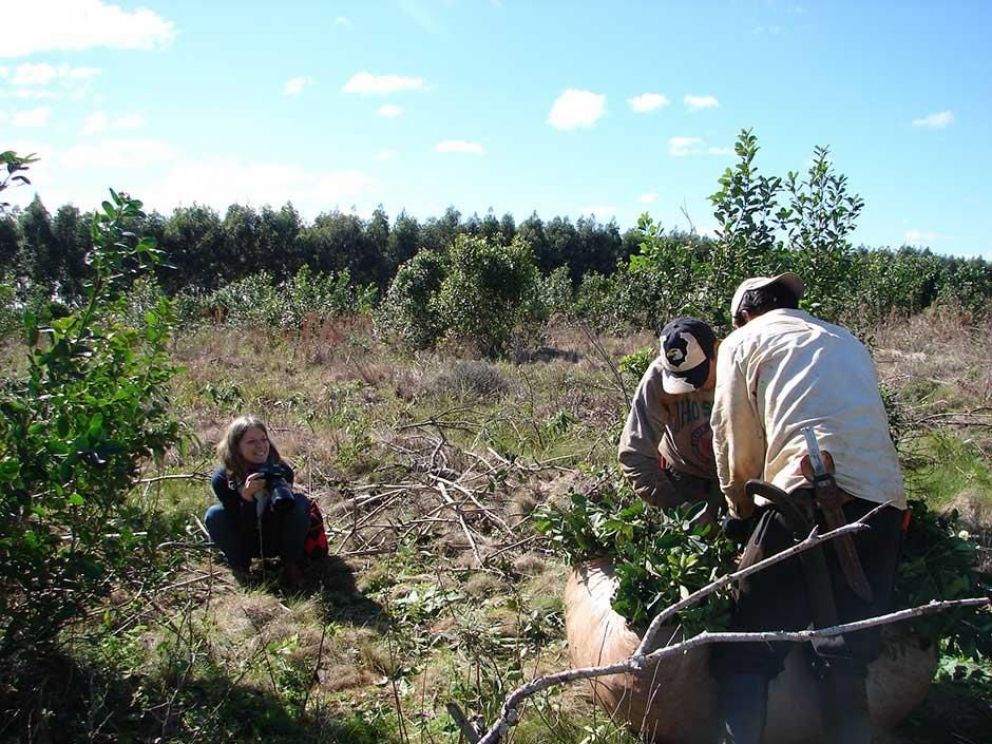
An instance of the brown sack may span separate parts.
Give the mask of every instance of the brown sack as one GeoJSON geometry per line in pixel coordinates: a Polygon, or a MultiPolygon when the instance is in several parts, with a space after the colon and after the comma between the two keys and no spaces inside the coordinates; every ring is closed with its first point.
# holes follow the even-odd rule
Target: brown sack
{"type": "MultiPolygon", "coordinates": [[[[716,685],[709,673],[709,649],[703,646],[666,660],[635,675],[613,675],[589,681],[595,698],[619,720],[641,733],[645,741],[669,744],[710,744],[718,739],[716,685]]],[[[574,668],[611,664],[629,658],[641,640],[610,606],[616,583],[610,561],[597,559],[575,567],[565,588],[565,626],[574,668]]],[[[878,731],[891,728],[924,700],[938,660],[934,646],[923,648],[900,627],[885,629],[882,655],[870,666],[867,687],[873,724],[878,731]]],[[[785,670],[770,684],[768,718],[763,744],[816,744],[823,730],[816,685],[798,643],[785,662],[785,670]]],[[[658,634],[658,645],[665,645],[675,629],[669,627],[658,634]]]]}

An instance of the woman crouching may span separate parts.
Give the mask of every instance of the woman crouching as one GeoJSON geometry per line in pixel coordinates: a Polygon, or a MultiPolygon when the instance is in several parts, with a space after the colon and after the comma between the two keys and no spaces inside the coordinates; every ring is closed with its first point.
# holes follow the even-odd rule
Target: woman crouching
{"type": "Polygon", "coordinates": [[[304,543],[310,524],[310,502],[304,494],[292,492],[293,470],[281,457],[262,419],[247,414],[232,421],[216,450],[222,464],[214,470],[210,485],[220,503],[211,506],[205,514],[205,525],[212,540],[223,552],[236,579],[241,583],[248,579],[251,558],[281,557],[285,581],[292,586],[298,586],[303,580],[304,543]]]}

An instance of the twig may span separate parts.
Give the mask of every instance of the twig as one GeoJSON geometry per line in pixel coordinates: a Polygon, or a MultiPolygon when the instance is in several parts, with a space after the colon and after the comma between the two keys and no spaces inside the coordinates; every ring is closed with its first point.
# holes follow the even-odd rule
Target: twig
{"type": "Polygon", "coordinates": [[[482,565],[483,561],[477,545],[465,521],[461,510],[458,504],[452,499],[448,493],[444,482],[439,480],[436,485],[445,500],[455,513],[465,535],[480,566],[482,565]]]}
{"type": "Polygon", "coordinates": [[[618,387],[624,398],[625,404],[625,409],[629,409],[631,405],[631,399],[622,375],[596,336],[585,323],[580,323],[580,326],[595,350],[604,360],[613,376],[618,387]]]}
{"type": "Polygon", "coordinates": [[[324,646],[327,630],[327,622],[322,622],[322,632],[319,646],[317,659],[315,663],[313,671],[310,676],[306,693],[300,711],[300,715],[301,721],[305,713],[314,681],[318,679],[318,674],[322,659],[324,646]]]}
{"type": "Polygon", "coordinates": [[[505,533],[512,535],[513,531],[504,520],[490,510],[486,508],[479,502],[474,493],[460,484],[441,477],[436,475],[429,476],[435,480],[457,490],[467,496],[488,519],[502,528],[505,533]]]}
{"type": "Polygon", "coordinates": [[[145,484],[151,484],[162,481],[173,480],[190,480],[194,479],[199,480],[209,480],[209,476],[203,473],[195,473],[184,474],[175,474],[158,476],[140,479],[136,483],[145,484]]]}
{"type": "Polygon", "coordinates": [[[500,555],[534,541],[542,539],[544,535],[532,535],[502,547],[486,556],[486,562],[490,562],[500,555]]]}

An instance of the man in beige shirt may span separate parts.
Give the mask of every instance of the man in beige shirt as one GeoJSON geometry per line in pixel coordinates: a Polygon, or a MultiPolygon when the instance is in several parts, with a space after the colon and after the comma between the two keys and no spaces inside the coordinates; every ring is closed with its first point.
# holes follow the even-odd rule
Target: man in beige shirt
{"type": "Polygon", "coordinates": [[[707,510],[700,514],[700,521],[713,523],[723,500],[718,487],[712,449],[710,421],[715,380],[716,336],[709,325],[695,318],[679,317],[667,324],[660,334],[660,353],[643,376],[636,390],[618,449],[618,459],[623,473],[637,495],[652,505],[662,508],[670,508],[687,503],[709,504],[707,510]]]}
{"type": "MultiPolygon", "coordinates": [[[[800,466],[807,449],[801,429],[812,428],[820,447],[833,457],[836,486],[842,491],[844,520],[853,521],[885,501],[891,504],[870,520],[871,528],[853,539],[870,590],[859,593],[851,585],[833,544],[826,546],[827,590],[841,623],[880,614],[888,610],[901,536],[900,526],[906,501],[899,462],[891,440],[874,364],[866,347],[848,331],[797,309],[805,286],[796,274],[748,279],[736,291],[730,308],[736,329],[719,348],[712,420],[714,452],[720,485],[734,517],[757,519],[751,539],[766,557],[795,544],[794,530],[778,509],[744,491],[748,479],[762,479],[783,490],[825,531],[824,512],[800,466]]],[[[866,666],[879,652],[879,632],[872,630],[848,635],[834,645],[816,646],[816,665],[823,679],[824,703],[832,741],[861,744],[872,741],[864,684],[866,666]]],[[[723,710],[730,743],[759,743],[764,725],[768,681],[780,672],[788,644],[724,644],[714,652],[715,668],[720,676],[723,710]]],[[[816,621],[808,593],[813,590],[798,560],[789,560],[757,574],[742,584],[732,623],[733,631],[798,630],[816,621]]]]}

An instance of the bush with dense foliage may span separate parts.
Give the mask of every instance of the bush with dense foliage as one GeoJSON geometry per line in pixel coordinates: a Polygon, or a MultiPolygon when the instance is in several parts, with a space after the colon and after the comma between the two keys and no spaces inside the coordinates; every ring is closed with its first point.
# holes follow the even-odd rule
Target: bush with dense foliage
{"type": "Polygon", "coordinates": [[[26,375],[4,380],[0,394],[0,612],[0,652],[37,647],[53,640],[66,623],[82,614],[120,578],[154,556],[154,534],[127,500],[146,459],[162,453],[178,440],[178,426],[171,413],[166,386],[174,371],[166,349],[172,321],[171,305],[162,295],[137,319],[127,313],[122,289],[131,274],[158,257],[153,245],[123,228],[140,214],[140,202],[115,192],[93,219],[92,279],[86,288],[87,303],[77,311],[42,327],[31,312],[25,316],[28,363],[26,375]]]}
{"type": "Polygon", "coordinates": [[[446,253],[420,253],[401,266],[387,293],[380,315],[380,328],[395,334],[415,348],[427,347],[444,338],[472,346],[485,356],[494,357],[506,353],[515,337],[533,335],[546,314],[541,298],[541,281],[530,247],[524,240],[518,237],[505,244],[495,239],[459,235],[446,253]]]}
{"type": "Polygon", "coordinates": [[[306,322],[321,322],[330,318],[357,313],[370,312],[375,302],[377,291],[375,286],[354,284],[347,269],[339,273],[319,274],[304,265],[292,278],[277,282],[265,271],[232,282],[210,293],[183,292],[175,297],[181,321],[188,323],[207,318],[238,326],[298,329],[306,322]]]}

